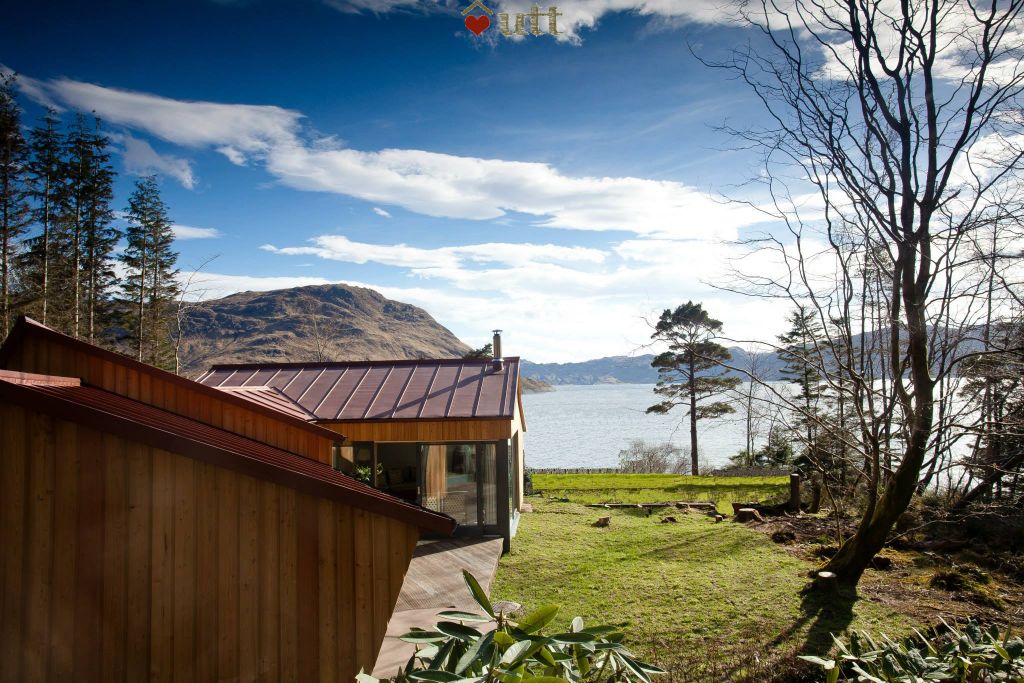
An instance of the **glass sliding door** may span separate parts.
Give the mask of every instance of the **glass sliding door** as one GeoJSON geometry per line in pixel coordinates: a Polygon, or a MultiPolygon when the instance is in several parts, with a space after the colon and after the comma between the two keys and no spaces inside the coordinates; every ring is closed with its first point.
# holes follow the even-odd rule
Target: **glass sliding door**
{"type": "Polygon", "coordinates": [[[423,506],[452,516],[461,526],[477,526],[479,522],[479,470],[476,444],[420,445],[421,470],[423,478],[423,489],[422,502],[423,506]]]}
{"type": "Polygon", "coordinates": [[[481,467],[480,487],[481,513],[481,524],[485,527],[493,527],[487,531],[495,531],[498,524],[497,464],[495,443],[480,444],[479,450],[481,467]]]}
{"type": "Polygon", "coordinates": [[[465,531],[494,532],[498,526],[500,498],[498,492],[498,481],[495,443],[461,443],[457,444],[419,444],[421,504],[425,507],[452,516],[465,531]]]}

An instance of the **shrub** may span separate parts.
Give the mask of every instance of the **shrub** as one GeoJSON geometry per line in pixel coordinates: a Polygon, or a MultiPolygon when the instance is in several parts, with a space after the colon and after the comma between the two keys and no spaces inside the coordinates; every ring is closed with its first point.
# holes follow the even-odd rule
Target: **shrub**
{"type": "Polygon", "coordinates": [[[619,452],[619,468],[622,473],[645,474],[676,473],[686,473],[689,469],[689,463],[683,457],[683,450],[669,443],[653,444],[637,439],[631,441],[627,448],[619,452]]]}
{"type": "MultiPolygon", "coordinates": [[[[579,616],[573,620],[569,631],[544,636],[541,631],[554,620],[559,608],[553,605],[544,606],[516,620],[494,608],[474,577],[467,571],[462,572],[474,598],[485,614],[456,611],[440,612],[441,620],[432,630],[415,629],[402,636],[402,640],[424,646],[412,656],[404,669],[393,680],[398,682],[435,683],[498,681],[505,683],[651,683],[651,676],[666,673],[659,668],[637,660],[623,645],[624,634],[618,626],[586,626],[579,616]],[[486,632],[468,624],[492,624],[494,629],[486,632]]],[[[377,679],[360,672],[358,683],[379,683],[377,679]]]]}
{"type": "Polygon", "coordinates": [[[982,683],[1024,680],[1024,641],[1017,637],[1011,639],[1008,631],[1001,635],[997,626],[984,629],[971,621],[960,631],[947,625],[948,632],[929,639],[919,633],[898,643],[883,635],[879,644],[866,633],[852,635],[849,645],[834,637],[839,656],[838,660],[806,656],[800,658],[819,665],[826,671],[825,683],[835,683],[840,680],[879,683],[916,683],[920,681],[947,681],[961,683],[982,683]]]}

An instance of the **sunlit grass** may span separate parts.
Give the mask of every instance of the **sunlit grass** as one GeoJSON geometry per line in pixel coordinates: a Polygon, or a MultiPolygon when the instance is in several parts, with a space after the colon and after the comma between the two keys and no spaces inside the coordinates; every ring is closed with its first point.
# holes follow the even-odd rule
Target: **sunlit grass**
{"type": "Polygon", "coordinates": [[[805,597],[800,594],[812,565],[785,552],[764,535],[732,522],[716,522],[705,514],[667,510],[649,516],[636,510],[599,510],[531,496],[534,512],[524,514],[510,553],[502,558],[491,597],[519,602],[528,608],[550,603],[562,605],[557,624],[565,627],[576,614],[591,623],[629,622],[630,642],[641,656],[671,669],[671,676],[661,681],[770,680],[793,662],[796,652],[824,652],[831,645],[830,633],[844,631],[850,624],[895,634],[906,629],[901,617],[883,606],[841,594],[805,597]],[[611,516],[609,528],[593,527],[598,516],[611,516]],[[673,515],[678,523],[661,523],[662,516],[673,515]]]}

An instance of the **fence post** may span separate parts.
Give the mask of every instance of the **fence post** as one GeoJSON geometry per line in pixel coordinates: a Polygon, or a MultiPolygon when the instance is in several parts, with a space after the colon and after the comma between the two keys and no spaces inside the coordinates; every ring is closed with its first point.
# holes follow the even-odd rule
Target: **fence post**
{"type": "Polygon", "coordinates": [[[795,513],[800,511],[800,480],[801,478],[799,473],[790,473],[790,484],[789,511],[795,513]]]}

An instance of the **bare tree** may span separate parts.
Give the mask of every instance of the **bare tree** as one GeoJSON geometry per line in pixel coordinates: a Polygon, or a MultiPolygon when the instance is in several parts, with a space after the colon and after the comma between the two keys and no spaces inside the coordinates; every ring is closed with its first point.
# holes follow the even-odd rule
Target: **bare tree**
{"type": "Polygon", "coordinates": [[[866,501],[857,530],[826,566],[844,583],[855,584],[916,492],[935,435],[937,389],[965,358],[957,333],[973,328],[981,315],[975,298],[982,287],[968,247],[970,236],[987,226],[1018,222],[1020,209],[1022,53],[1021,0],[978,6],[954,0],[923,0],[895,3],[866,0],[793,0],[785,5],[765,0],[745,7],[745,18],[759,33],[758,40],[709,66],[727,69],[748,85],[768,113],[770,124],[760,129],[727,129],[745,143],[764,151],[760,178],[770,192],[773,216],[783,222],[787,236],[769,235],[762,244],[779,254],[779,273],[744,275],[745,289],[784,298],[817,314],[826,338],[808,360],[821,370],[829,391],[844,397],[854,428],[837,436],[862,469],[866,501]]]}
{"type": "Polygon", "coordinates": [[[198,267],[192,269],[181,286],[175,308],[175,314],[172,320],[174,327],[171,334],[173,340],[174,366],[174,374],[181,375],[181,359],[182,345],[185,338],[188,321],[192,314],[203,307],[206,291],[198,288],[202,281],[196,279],[210,263],[220,257],[219,253],[206,258],[198,267]]]}

